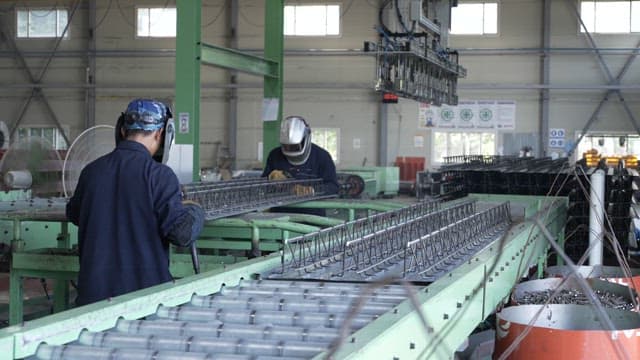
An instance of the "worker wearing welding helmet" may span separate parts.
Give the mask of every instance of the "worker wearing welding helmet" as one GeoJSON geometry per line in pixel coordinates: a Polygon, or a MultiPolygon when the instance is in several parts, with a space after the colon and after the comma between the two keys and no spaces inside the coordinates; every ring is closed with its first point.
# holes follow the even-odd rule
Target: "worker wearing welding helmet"
{"type": "Polygon", "coordinates": [[[178,179],[174,172],[161,161],[162,157],[153,159],[162,150],[168,154],[170,144],[167,140],[167,134],[172,132],[172,121],[170,108],[160,101],[148,99],[137,99],[130,102],[117,121],[116,132],[116,148],[110,153],[88,164],[82,171],[76,188],[66,207],[67,218],[78,227],[78,241],[80,265],[77,285],[78,289],[77,305],[87,304],[173,280],[169,271],[169,243],[179,246],[190,246],[198,236],[204,224],[204,212],[197,203],[183,203],[178,179]]]}
{"type": "MultiPolygon", "coordinates": [[[[281,122],[280,139],[281,146],[272,150],[269,154],[262,176],[274,179],[291,177],[297,179],[314,179],[319,178],[323,179],[328,194],[338,194],[338,185],[335,165],[329,153],[324,149],[313,143],[311,137],[311,129],[305,119],[300,116],[289,116],[281,122]]],[[[271,210],[312,214],[324,216],[326,212],[322,209],[278,208],[271,210]]]]}

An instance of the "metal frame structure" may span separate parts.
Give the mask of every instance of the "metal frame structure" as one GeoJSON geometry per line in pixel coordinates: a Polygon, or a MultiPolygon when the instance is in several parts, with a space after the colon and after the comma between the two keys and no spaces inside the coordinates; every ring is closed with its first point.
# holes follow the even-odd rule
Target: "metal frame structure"
{"type": "Polygon", "coordinates": [[[200,90],[201,86],[200,69],[201,65],[211,65],[264,77],[264,99],[276,98],[278,102],[277,119],[263,123],[263,148],[268,151],[277,145],[279,127],[282,116],[283,58],[283,0],[275,0],[265,1],[265,19],[264,58],[201,42],[201,0],[177,0],[176,68],[175,101],[175,114],[177,121],[176,143],[181,152],[187,152],[187,158],[191,155],[191,178],[195,181],[199,181],[199,154],[200,90]]]}
{"type": "MultiPolygon", "coordinates": [[[[533,264],[544,264],[548,245],[542,231],[561,234],[566,214],[567,199],[542,197],[479,195],[473,197],[479,201],[492,202],[511,201],[524,209],[524,221],[515,224],[507,233],[505,238],[489,244],[458,267],[426,287],[409,289],[418,292],[351,335],[345,334],[342,342],[315,357],[319,360],[330,356],[335,359],[384,358],[422,358],[449,359],[475,327],[508,298],[512,287],[533,264]]],[[[156,313],[159,304],[169,307],[205,299],[195,295],[207,295],[218,292],[222,286],[233,287],[245,279],[255,278],[256,274],[268,273],[280,265],[280,255],[276,253],[266,257],[232,265],[225,268],[149,288],[5,329],[0,332],[0,351],[9,358],[20,358],[35,354],[40,344],[45,341],[48,345],[65,344],[76,340],[84,330],[95,332],[113,328],[120,319],[136,319],[156,313]]],[[[385,285],[372,283],[371,290],[385,285]]]]}

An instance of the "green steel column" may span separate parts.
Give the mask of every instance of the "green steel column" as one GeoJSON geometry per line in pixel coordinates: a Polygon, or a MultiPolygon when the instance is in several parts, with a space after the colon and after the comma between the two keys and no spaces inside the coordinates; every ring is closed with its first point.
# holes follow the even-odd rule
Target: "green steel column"
{"type": "Polygon", "coordinates": [[[176,56],[175,75],[175,110],[174,115],[176,123],[176,144],[193,145],[193,181],[199,181],[199,123],[200,101],[200,56],[201,34],[201,0],[176,0],[177,12],[176,56]]]}
{"type": "Polygon", "coordinates": [[[20,270],[11,269],[10,273],[9,306],[9,325],[13,325],[21,323],[23,320],[23,289],[22,276],[20,270]]]}
{"type": "Polygon", "coordinates": [[[284,12],[284,0],[269,0],[265,2],[265,21],[264,58],[278,63],[279,73],[278,78],[264,77],[264,99],[277,98],[279,103],[277,115],[277,121],[267,121],[263,122],[263,162],[265,162],[268,154],[271,150],[279,145],[279,129],[282,118],[283,110],[283,58],[284,36],[283,32],[284,12]]]}

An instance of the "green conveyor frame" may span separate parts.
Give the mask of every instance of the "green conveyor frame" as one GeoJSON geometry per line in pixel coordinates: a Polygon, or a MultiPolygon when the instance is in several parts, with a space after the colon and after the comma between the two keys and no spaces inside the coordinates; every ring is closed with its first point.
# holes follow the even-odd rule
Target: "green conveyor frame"
{"type": "MultiPolygon", "coordinates": [[[[488,245],[465,263],[431,284],[415,296],[418,308],[406,300],[368,325],[348,337],[333,359],[387,358],[418,359],[449,359],[475,327],[507,300],[513,286],[534,265],[544,266],[549,245],[535,221],[539,219],[554,236],[562,234],[566,218],[567,198],[499,195],[471,195],[479,200],[495,202],[510,201],[524,208],[525,220],[515,224],[508,232],[504,241],[499,240],[488,245]],[[423,326],[422,318],[429,325],[423,326]]],[[[234,287],[242,278],[250,278],[280,265],[280,254],[275,253],[268,256],[251,260],[128,294],[4,329],[0,333],[0,353],[11,359],[33,355],[40,343],[45,341],[49,344],[64,344],[75,340],[83,329],[98,331],[112,328],[119,318],[137,319],[154,313],[158,305],[175,306],[188,302],[193,294],[205,295],[217,292],[223,284],[234,287]]],[[[326,354],[320,354],[315,359],[323,359],[326,354]]]]}

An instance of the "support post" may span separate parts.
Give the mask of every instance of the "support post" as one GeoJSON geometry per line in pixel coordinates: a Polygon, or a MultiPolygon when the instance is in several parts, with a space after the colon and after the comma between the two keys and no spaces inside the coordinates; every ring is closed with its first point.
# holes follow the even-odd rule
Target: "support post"
{"type": "Polygon", "coordinates": [[[284,0],[270,0],[264,2],[265,10],[265,17],[264,58],[277,63],[278,71],[278,77],[264,77],[264,99],[277,99],[278,104],[278,108],[276,121],[263,121],[263,162],[266,162],[267,156],[271,150],[279,145],[279,133],[283,112],[283,61],[284,39],[283,23],[284,21],[284,0]]]}
{"type": "Polygon", "coordinates": [[[543,54],[541,60],[541,68],[540,73],[541,83],[545,86],[540,92],[540,121],[538,151],[539,156],[546,156],[549,132],[549,107],[550,91],[548,87],[550,78],[549,79],[550,69],[550,53],[548,49],[551,47],[550,34],[551,0],[543,0],[543,7],[542,41],[543,54]]]}
{"type": "Polygon", "coordinates": [[[176,55],[175,109],[174,114],[176,125],[176,152],[175,156],[179,162],[179,169],[175,169],[181,182],[199,181],[199,158],[199,125],[200,103],[200,82],[201,10],[202,0],[176,0],[177,12],[176,55]]]}
{"type": "Polygon", "coordinates": [[[591,180],[590,197],[591,201],[590,206],[589,229],[589,246],[590,250],[589,257],[589,265],[591,266],[602,265],[603,257],[603,234],[604,212],[605,177],[604,170],[598,169],[591,176],[591,180]]]}
{"type": "Polygon", "coordinates": [[[379,98],[378,101],[380,102],[379,106],[378,117],[378,132],[377,136],[378,140],[378,157],[377,166],[388,166],[388,156],[387,152],[388,148],[388,104],[381,103],[379,98]]]}

